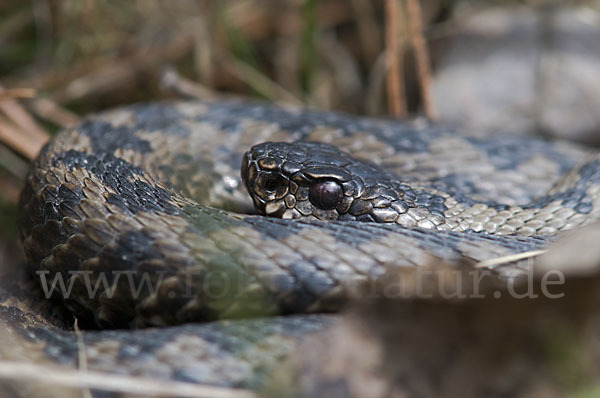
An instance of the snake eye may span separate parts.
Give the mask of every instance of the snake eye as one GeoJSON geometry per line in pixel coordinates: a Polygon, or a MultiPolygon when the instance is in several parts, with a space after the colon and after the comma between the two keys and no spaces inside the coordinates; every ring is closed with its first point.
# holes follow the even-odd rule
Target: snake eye
{"type": "Polygon", "coordinates": [[[328,180],[326,181],[321,181],[314,184],[310,187],[309,194],[309,199],[311,203],[320,209],[325,210],[329,210],[335,208],[341,200],[343,192],[341,186],[335,181],[328,180]]]}

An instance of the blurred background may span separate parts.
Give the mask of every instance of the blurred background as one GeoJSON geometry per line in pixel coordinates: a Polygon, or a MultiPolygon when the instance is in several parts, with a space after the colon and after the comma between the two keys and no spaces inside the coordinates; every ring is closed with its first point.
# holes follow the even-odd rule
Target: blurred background
{"type": "Polygon", "coordinates": [[[135,0],[0,0],[0,244],[3,263],[15,256],[17,200],[29,163],[44,142],[60,128],[72,126],[86,114],[128,103],[176,98],[218,99],[233,96],[375,116],[398,117],[425,117],[478,134],[509,133],[564,137],[594,145],[598,143],[600,88],[600,5],[598,1],[364,0],[135,0]]]}

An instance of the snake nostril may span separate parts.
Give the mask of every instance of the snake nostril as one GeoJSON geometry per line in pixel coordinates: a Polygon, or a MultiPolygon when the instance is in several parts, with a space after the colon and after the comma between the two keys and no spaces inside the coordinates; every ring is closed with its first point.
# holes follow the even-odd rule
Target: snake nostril
{"type": "Polygon", "coordinates": [[[276,190],[279,184],[279,181],[275,178],[270,178],[266,180],[264,184],[264,188],[266,191],[273,192],[276,190]]]}
{"type": "Polygon", "coordinates": [[[281,199],[287,193],[289,181],[283,176],[278,173],[266,171],[264,172],[259,172],[255,184],[255,193],[268,200],[281,199]]]}

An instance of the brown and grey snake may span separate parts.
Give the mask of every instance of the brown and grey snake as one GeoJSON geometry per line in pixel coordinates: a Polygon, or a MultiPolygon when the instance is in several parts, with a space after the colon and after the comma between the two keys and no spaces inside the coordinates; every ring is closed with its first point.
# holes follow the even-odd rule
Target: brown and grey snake
{"type": "MultiPolygon", "coordinates": [[[[68,327],[75,317],[81,327],[114,329],[82,332],[89,369],[188,382],[259,389],[265,376],[307,332],[324,329],[335,319],[325,314],[339,310],[362,284],[379,279],[391,269],[424,266],[433,262],[475,265],[496,258],[544,249],[560,232],[594,222],[600,214],[600,158],[591,151],[571,144],[510,135],[476,136],[425,123],[360,118],[324,112],[283,109],[271,105],[242,103],[173,102],[125,107],[91,117],[77,127],[60,132],[42,151],[31,168],[21,200],[20,231],[28,263],[27,274],[52,298],[47,305],[26,298],[8,299],[17,288],[5,288],[2,318],[14,336],[38,347],[36,359],[77,367],[77,337],[68,327]]],[[[493,267],[493,274],[509,279],[523,271],[522,261],[493,267]]]]}

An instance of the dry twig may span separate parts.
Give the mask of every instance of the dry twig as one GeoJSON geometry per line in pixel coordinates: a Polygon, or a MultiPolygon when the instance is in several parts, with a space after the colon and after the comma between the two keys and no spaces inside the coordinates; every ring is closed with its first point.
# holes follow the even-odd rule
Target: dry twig
{"type": "Polygon", "coordinates": [[[425,114],[430,120],[436,120],[436,113],[431,94],[431,85],[432,80],[427,45],[423,33],[422,14],[421,7],[418,0],[406,0],[407,16],[410,29],[410,40],[415,53],[423,106],[425,114]]]}
{"type": "Polygon", "coordinates": [[[0,102],[11,99],[30,98],[35,97],[36,93],[35,89],[28,88],[14,88],[12,89],[0,89],[0,102]]]}
{"type": "Polygon", "coordinates": [[[398,0],[386,0],[386,56],[387,78],[387,93],[389,113],[395,117],[402,117],[406,116],[406,108],[405,89],[403,81],[403,65],[400,50],[398,21],[399,17],[398,0]]]}
{"type": "Polygon", "coordinates": [[[261,94],[273,101],[296,106],[302,106],[303,102],[284,88],[251,66],[243,62],[232,56],[224,56],[222,64],[229,72],[261,94]]]}
{"type": "Polygon", "coordinates": [[[0,140],[8,146],[31,160],[36,156],[49,138],[46,135],[46,138],[42,140],[36,140],[17,127],[12,124],[0,116],[0,140]]]}
{"type": "Polygon", "coordinates": [[[0,109],[6,116],[9,119],[21,130],[24,136],[33,141],[44,142],[48,141],[49,135],[35,120],[23,106],[16,101],[11,99],[0,101],[0,109]]]}
{"type": "Polygon", "coordinates": [[[79,116],[49,99],[43,98],[39,98],[30,102],[28,106],[38,117],[64,128],[73,126],[79,123],[79,116]]]}
{"type": "MultiPolygon", "coordinates": [[[[29,168],[29,162],[23,159],[7,146],[2,143],[0,146],[0,165],[13,176],[18,180],[22,180],[25,178],[29,168]]],[[[21,186],[20,185],[14,189],[20,190],[21,186]]],[[[0,184],[0,187],[6,188],[4,185],[0,184]]],[[[6,190],[3,191],[6,193],[6,190]]]]}
{"type": "MultiPolygon", "coordinates": [[[[88,371],[88,364],[85,344],[83,338],[81,331],[79,328],[77,319],[75,319],[74,325],[74,330],[77,338],[78,356],[78,363],[80,372],[85,373],[88,371]]],[[[82,388],[82,395],[86,398],[91,398],[92,396],[91,392],[89,388],[82,388]]]]}
{"type": "Polygon", "coordinates": [[[534,250],[531,251],[504,256],[490,259],[478,262],[474,267],[478,269],[491,268],[500,265],[527,259],[531,259],[539,256],[547,252],[547,250],[534,250]]]}
{"type": "Polygon", "coordinates": [[[183,77],[173,68],[167,68],[162,74],[160,79],[162,87],[165,89],[173,92],[180,96],[206,100],[216,100],[219,96],[214,91],[198,83],[183,77]]]}

